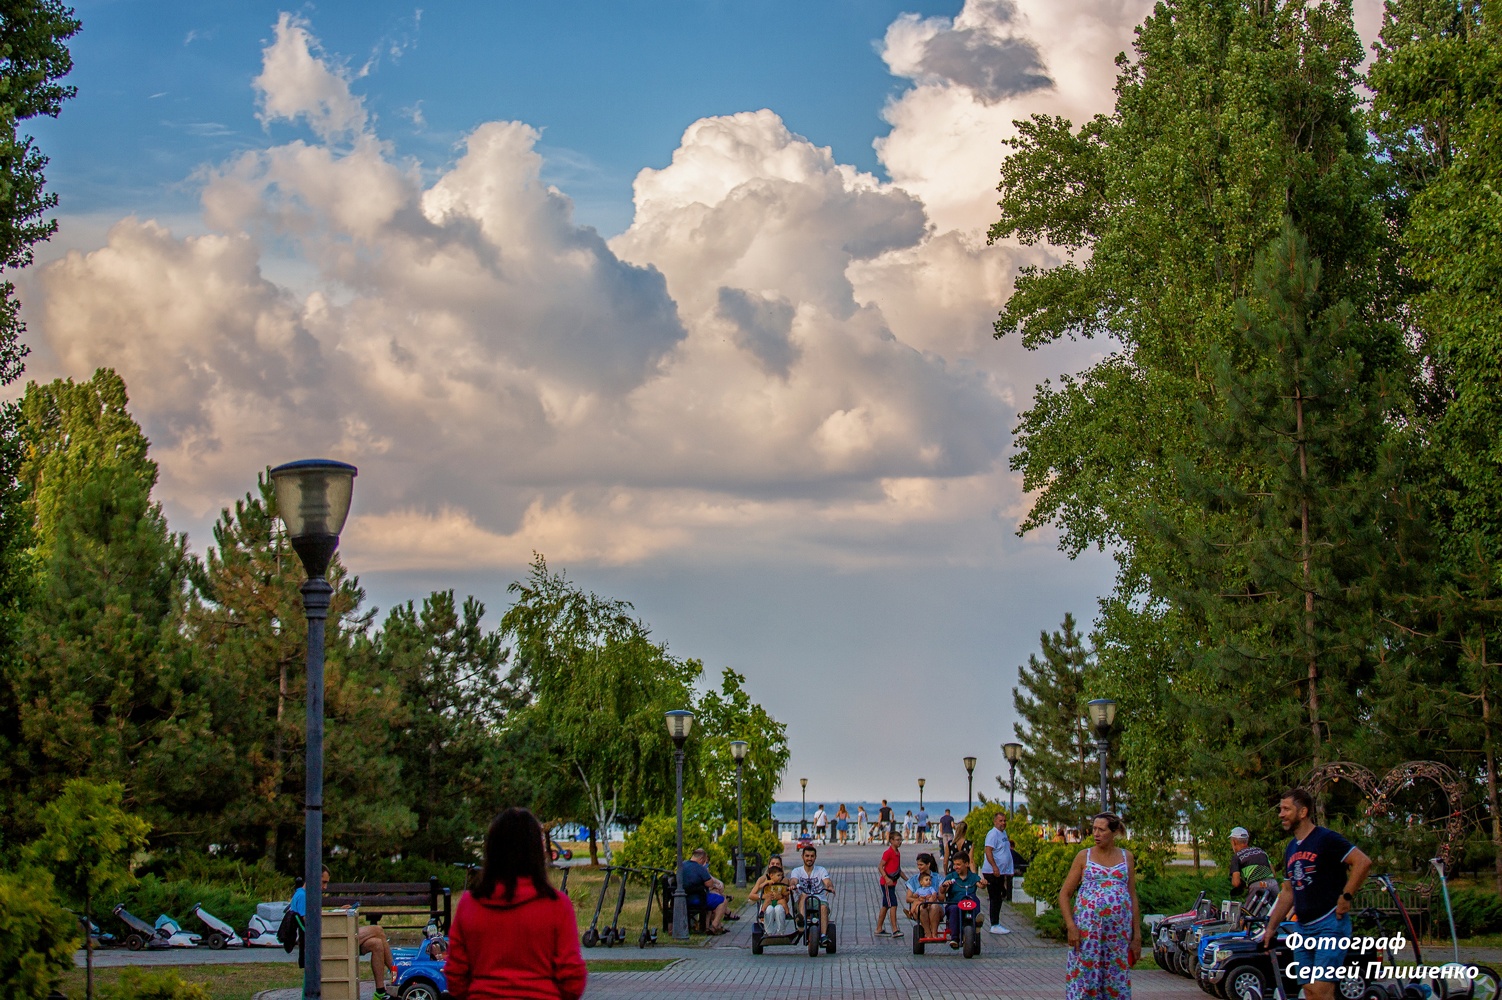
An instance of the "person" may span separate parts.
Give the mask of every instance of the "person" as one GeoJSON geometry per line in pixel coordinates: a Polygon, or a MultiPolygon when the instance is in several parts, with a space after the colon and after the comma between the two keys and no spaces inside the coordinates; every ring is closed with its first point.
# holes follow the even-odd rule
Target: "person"
{"type": "Polygon", "coordinates": [[[867,844],[867,812],[863,803],[858,806],[855,831],[857,844],[862,845],[867,844]]]}
{"type": "Polygon", "coordinates": [[[819,804],[814,819],[815,833],[816,839],[821,843],[827,843],[827,838],[826,834],[827,828],[828,818],[823,804],[819,804]]]}
{"type": "Polygon", "coordinates": [[[917,835],[917,843],[926,843],[929,824],[929,816],[925,808],[920,805],[919,811],[915,814],[914,819],[917,835]]]}
{"type": "MultiPolygon", "coordinates": [[[[385,931],[377,924],[368,924],[357,930],[357,942],[360,955],[369,955],[373,981],[375,985],[375,1000],[391,1000],[385,989],[386,977],[389,969],[394,984],[396,973],[394,958],[385,931]]],[[[306,889],[300,885],[293,893],[288,909],[296,918],[298,931],[299,968],[304,966],[305,952],[306,889]]],[[[330,882],[330,873],[328,867],[323,867],[321,875],[321,890],[326,893],[330,882]]]]}
{"type": "Polygon", "coordinates": [[[802,850],[803,866],[793,871],[795,913],[803,914],[806,899],[816,899],[821,909],[821,926],[823,933],[820,944],[828,944],[830,897],[836,892],[828,871],[817,863],[817,850],[811,846],[802,850]]]}
{"type": "Polygon", "coordinates": [[[1230,832],[1230,841],[1233,852],[1230,877],[1233,893],[1246,895],[1263,888],[1278,889],[1278,882],[1267,854],[1262,849],[1250,846],[1250,834],[1244,827],[1237,826],[1230,832]]]}
{"type": "Polygon", "coordinates": [[[1010,840],[1006,831],[1008,820],[1005,812],[996,812],[993,821],[993,828],[988,831],[984,843],[984,852],[981,873],[987,888],[989,905],[990,933],[997,935],[1008,935],[1011,930],[1000,923],[1002,902],[1011,900],[1010,884],[1014,869],[1010,840]]]}
{"type": "Polygon", "coordinates": [[[841,803],[835,817],[835,822],[837,834],[837,843],[841,845],[846,845],[848,840],[849,818],[849,814],[845,804],[841,803]]]}
{"type": "Polygon", "coordinates": [[[1333,942],[1352,933],[1351,911],[1356,893],[1364,882],[1372,863],[1370,858],[1341,834],[1313,823],[1314,800],[1306,789],[1295,787],[1283,792],[1278,807],[1280,824],[1293,835],[1285,851],[1285,879],[1262,936],[1263,949],[1270,948],[1278,927],[1291,909],[1296,914],[1301,938],[1310,945],[1293,950],[1306,1000],[1333,1000],[1337,976],[1345,966],[1345,948],[1322,948],[1320,943],[1333,942]]]}
{"type": "Polygon", "coordinates": [[[770,936],[780,936],[787,933],[789,916],[788,899],[793,885],[785,879],[781,863],[779,859],[768,864],[766,871],[757,881],[747,897],[758,904],[758,920],[763,924],[763,933],[770,936]]]}
{"type": "Polygon", "coordinates": [[[945,913],[950,937],[950,947],[955,950],[961,946],[961,920],[959,902],[967,898],[973,899],[978,903],[978,895],[981,879],[971,868],[971,859],[966,855],[957,855],[955,859],[955,871],[948,874],[942,886],[946,891],[945,913]]]}
{"type": "Polygon", "coordinates": [[[940,855],[947,859],[950,847],[954,837],[955,821],[950,809],[946,808],[938,821],[939,837],[941,849],[940,855]]]}
{"type": "Polygon", "coordinates": [[[968,838],[968,823],[962,820],[956,823],[955,830],[955,839],[945,859],[945,872],[954,870],[954,858],[962,854],[967,857],[971,857],[973,853],[973,847],[968,838]]]}
{"type": "Polygon", "coordinates": [[[1114,814],[1102,813],[1093,818],[1091,832],[1094,847],[1077,852],[1057,899],[1070,945],[1066,975],[1066,1000],[1130,1000],[1130,969],[1141,955],[1141,925],[1133,856],[1115,844],[1117,836],[1125,833],[1121,820],[1114,814]]]}
{"type": "Polygon", "coordinates": [[[473,889],[461,894],[452,918],[447,961],[443,968],[449,993],[457,1000],[518,997],[552,1000],[578,1000],[585,991],[587,972],[580,950],[579,935],[573,903],[549,883],[543,827],[529,810],[512,806],[494,818],[485,836],[483,868],[473,889]]]}
{"type": "Polygon", "coordinates": [[[939,894],[939,885],[935,884],[935,859],[930,853],[922,853],[916,857],[917,872],[907,880],[908,916],[920,924],[923,938],[936,937],[938,924],[944,913],[939,894]]]}
{"type": "Polygon", "coordinates": [[[884,850],[878,868],[879,883],[881,890],[881,906],[876,924],[875,936],[902,937],[902,933],[898,926],[898,908],[895,887],[902,878],[900,851],[902,836],[898,830],[892,830],[888,835],[888,847],[884,850]],[[891,933],[884,933],[881,926],[890,912],[892,928],[891,933]]]}
{"type": "Polygon", "coordinates": [[[893,830],[893,811],[884,798],[878,811],[877,827],[873,834],[873,839],[881,838],[877,842],[885,842],[889,835],[893,830]]]}
{"type": "Polygon", "coordinates": [[[683,863],[683,888],[688,897],[703,895],[709,912],[708,934],[717,935],[726,933],[723,924],[729,901],[724,893],[724,884],[713,876],[708,867],[708,854],[706,848],[696,848],[692,852],[689,859],[683,863]]]}
{"type": "Polygon", "coordinates": [[[902,831],[905,840],[909,840],[913,839],[914,833],[914,827],[913,814],[911,810],[907,810],[902,823],[902,831]]]}

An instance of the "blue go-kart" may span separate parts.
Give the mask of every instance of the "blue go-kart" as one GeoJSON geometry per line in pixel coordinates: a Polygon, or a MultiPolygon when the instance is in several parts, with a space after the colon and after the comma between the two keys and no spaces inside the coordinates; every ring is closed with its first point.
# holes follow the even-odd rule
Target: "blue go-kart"
{"type": "Polygon", "coordinates": [[[392,948],[393,961],[396,969],[396,979],[392,990],[400,1000],[443,1000],[447,995],[447,982],[443,969],[447,956],[447,938],[440,936],[427,939],[419,948],[392,948]]]}

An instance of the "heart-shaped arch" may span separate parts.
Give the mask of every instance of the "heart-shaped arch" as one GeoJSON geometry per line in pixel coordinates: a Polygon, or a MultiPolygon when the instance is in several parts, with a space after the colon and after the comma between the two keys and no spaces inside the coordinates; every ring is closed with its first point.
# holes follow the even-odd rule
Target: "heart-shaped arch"
{"type": "Polygon", "coordinates": [[[1418,781],[1432,781],[1445,794],[1448,810],[1439,855],[1448,870],[1456,845],[1460,843],[1464,830],[1463,800],[1464,786],[1458,773],[1443,763],[1431,761],[1411,761],[1395,766],[1380,780],[1368,768],[1353,762],[1333,762],[1314,768],[1306,782],[1306,788],[1317,797],[1322,795],[1327,786],[1342,780],[1350,781],[1363,791],[1367,801],[1366,816],[1386,816],[1394,795],[1402,788],[1418,781]]]}

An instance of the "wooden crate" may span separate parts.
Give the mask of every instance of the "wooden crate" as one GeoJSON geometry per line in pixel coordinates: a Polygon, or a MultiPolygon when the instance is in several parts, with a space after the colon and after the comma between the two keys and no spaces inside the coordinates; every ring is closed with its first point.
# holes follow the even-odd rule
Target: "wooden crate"
{"type": "Polygon", "coordinates": [[[322,913],[321,937],[322,947],[321,983],[323,1000],[359,1000],[359,987],[357,923],[357,912],[340,909],[324,909],[322,913]]]}

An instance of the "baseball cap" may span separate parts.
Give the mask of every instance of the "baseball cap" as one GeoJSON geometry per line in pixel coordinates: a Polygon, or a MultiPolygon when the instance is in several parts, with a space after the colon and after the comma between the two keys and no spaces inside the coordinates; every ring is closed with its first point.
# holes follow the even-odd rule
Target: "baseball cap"
{"type": "Polygon", "coordinates": [[[1238,839],[1249,840],[1249,832],[1243,827],[1237,826],[1232,829],[1229,836],[1233,839],[1238,839]]]}

